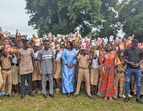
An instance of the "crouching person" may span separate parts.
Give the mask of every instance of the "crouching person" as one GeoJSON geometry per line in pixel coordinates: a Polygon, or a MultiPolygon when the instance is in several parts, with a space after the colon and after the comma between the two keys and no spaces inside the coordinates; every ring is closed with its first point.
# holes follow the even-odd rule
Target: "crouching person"
{"type": "Polygon", "coordinates": [[[89,71],[89,61],[91,58],[90,54],[89,56],[89,52],[87,49],[83,49],[79,51],[75,58],[78,60],[79,60],[79,69],[77,86],[76,93],[74,93],[74,97],[78,96],[79,95],[81,83],[84,77],[86,83],[86,87],[87,93],[89,98],[92,99],[93,98],[90,92],[90,81],[89,74],[90,76],[89,71]]]}

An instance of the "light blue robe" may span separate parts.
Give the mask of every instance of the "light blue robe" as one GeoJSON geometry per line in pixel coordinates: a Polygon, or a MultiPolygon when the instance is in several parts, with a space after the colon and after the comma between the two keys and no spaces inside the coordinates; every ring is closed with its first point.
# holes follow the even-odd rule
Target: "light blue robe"
{"type": "Polygon", "coordinates": [[[76,50],[74,49],[71,51],[70,51],[66,49],[64,49],[62,53],[62,65],[63,63],[62,68],[62,88],[63,94],[65,94],[70,93],[75,91],[75,83],[74,81],[75,77],[74,79],[75,75],[75,70],[76,60],[75,58],[76,54],[76,50]],[[70,65],[74,63],[75,65],[74,64],[73,68],[69,68],[66,64],[68,63],[70,65]]]}

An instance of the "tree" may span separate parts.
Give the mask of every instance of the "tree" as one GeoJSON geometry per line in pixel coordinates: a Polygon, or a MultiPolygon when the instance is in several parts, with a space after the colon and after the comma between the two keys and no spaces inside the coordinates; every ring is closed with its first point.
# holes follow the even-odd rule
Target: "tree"
{"type": "Polygon", "coordinates": [[[57,33],[65,34],[79,30],[81,32],[82,36],[84,36],[90,33],[91,33],[93,25],[94,26],[98,26],[99,23],[100,25],[102,20],[102,16],[100,13],[101,1],[99,0],[26,0],[26,8],[27,12],[30,16],[30,20],[28,24],[34,27],[34,29],[37,29],[38,31],[39,36],[47,35],[48,32],[52,32],[54,34],[59,34],[57,33]]]}
{"type": "Polygon", "coordinates": [[[136,38],[141,42],[143,42],[143,20],[142,22],[143,18],[143,0],[132,0],[124,2],[124,5],[123,3],[119,10],[119,21],[123,26],[123,30],[126,34],[126,36],[129,36],[133,34],[135,35],[135,39],[136,38]]]}
{"type": "Polygon", "coordinates": [[[118,0],[101,0],[102,4],[101,5],[100,12],[103,18],[102,21],[102,23],[97,25],[99,26],[95,28],[99,29],[95,31],[94,30],[94,35],[98,37],[108,37],[111,35],[117,36],[115,35],[119,32],[118,31],[120,28],[118,24],[118,17],[117,19],[118,15],[117,17],[118,13],[118,9],[117,11],[116,7],[118,4],[118,0]]]}

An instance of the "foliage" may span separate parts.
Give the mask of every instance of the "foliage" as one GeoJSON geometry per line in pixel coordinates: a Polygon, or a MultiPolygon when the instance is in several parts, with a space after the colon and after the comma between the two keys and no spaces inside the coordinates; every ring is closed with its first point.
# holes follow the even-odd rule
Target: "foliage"
{"type": "Polygon", "coordinates": [[[30,14],[30,18],[29,25],[31,25],[36,29],[38,29],[38,32],[41,36],[48,33],[48,32],[52,32],[54,34],[59,34],[57,33],[65,34],[76,31],[77,29],[78,28],[80,32],[84,35],[86,35],[91,32],[93,25],[95,25],[97,23],[101,23],[101,19],[102,17],[100,13],[100,11],[101,1],[99,0],[26,0],[26,5],[27,13],[30,14]]]}
{"type": "Polygon", "coordinates": [[[123,27],[123,30],[126,34],[126,36],[130,36],[130,35],[134,34],[137,39],[142,42],[143,40],[143,20],[142,22],[143,16],[143,0],[129,0],[131,1],[125,3],[120,7],[122,7],[119,12],[119,22],[122,23],[123,27]]]}
{"type": "Polygon", "coordinates": [[[88,36],[92,36],[92,38],[99,37],[108,37],[112,35],[116,36],[119,30],[123,30],[127,36],[134,34],[139,40],[143,35],[142,29],[143,24],[142,20],[143,14],[143,0],[121,0],[121,2],[118,1],[120,0],[26,0],[26,8],[27,12],[30,16],[29,25],[33,26],[34,28],[38,30],[38,33],[40,37],[44,35],[47,35],[50,31],[54,34],[67,34],[71,32],[79,31],[82,35],[83,37],[88,36]]]}

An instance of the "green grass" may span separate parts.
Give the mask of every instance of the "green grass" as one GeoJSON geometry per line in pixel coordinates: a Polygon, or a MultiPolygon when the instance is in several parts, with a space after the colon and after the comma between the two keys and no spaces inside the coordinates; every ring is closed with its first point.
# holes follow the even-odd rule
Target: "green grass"
{"type": "Polygon", "coordinates": [[[131,98],[129,102],[125,103],[124,101],[123,103],[123,99],[119,99],[117,100],[104,102],[103,98],[100,98],[88,99],[87,95],[82,92],[79,96],[75,98],[73,97],[67,97],[66,95],[60,94],[55,94],[55,98],[50,98],[49,95],[47,99],[43,98],[42,94],[40,95],[36,95],[36,93],[34,98],[33,98],[28,95],[23,99],[21,101],[20,96],[21,95],[15,95],[11,98],[5,97],[2,99],[0,99],[0,111],[143,111],[143,105],[138,104],[135,100],[135,98],[131,98]]]}

